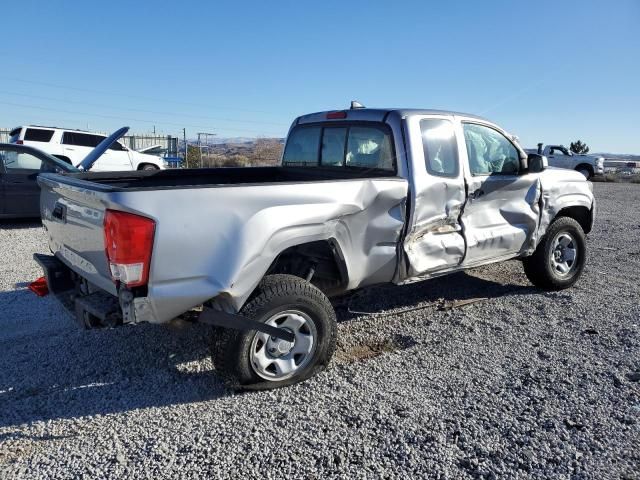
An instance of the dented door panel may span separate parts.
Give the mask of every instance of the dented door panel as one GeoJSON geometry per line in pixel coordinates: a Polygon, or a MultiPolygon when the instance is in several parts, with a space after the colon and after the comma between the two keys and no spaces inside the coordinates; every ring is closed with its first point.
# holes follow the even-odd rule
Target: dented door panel
{"type": "Polygon", "coordinates": [[[462,221],[467,242],[467,254],[463,264],[470,266],[488,259],[506,256],[510,254],[517,255],[525,250],[537,229],[540,213],[539,205],[540,191],[537,176],[533,174],[521,175],[492,175],[469,178],[469,198],[462,217],[462,221]]]}
{"type": "Polygon", "coordinates": [[[460,218],[465,201],[464,178],[457,147],[455,122],[452,117],[432,115],[416,115],[406,119],[405,128],[410,138],[409,161],[412,172],[410,180],[412,208],[403,248],[406,258],[406,277],[414,277],[454,267],[461,263],[465,254],[465,245],[460,218]],[[423,143],[423,135],[435,136],[439,135],[451,140],[456,159],[450,159],[457,163],[455,171],[441,167],[435,172],[432,162],[435,156],[442,154],[442,144],[437,151],[429,153],[429,147],[423,143]]]}

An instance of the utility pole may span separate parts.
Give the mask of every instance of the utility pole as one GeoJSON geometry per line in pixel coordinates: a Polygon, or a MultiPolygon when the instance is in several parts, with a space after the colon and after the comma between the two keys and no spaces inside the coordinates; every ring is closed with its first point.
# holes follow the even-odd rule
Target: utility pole
{"type": "Polygon", "coordinates": [[[184,150],[184,166],[188,168],[187,160],[187,156],[188,150],[186,138],[186,128],[183,128],[183,132],[184,150]]]}
{"type": "Polygon", "coordinates": [[[200,164],[201,168],[203,166],[202,155],[202,145],[201,138],[204,137],[205,143],[207,147],[209,154],[209,137],[215,136],[217,135],[213,133],[199,132],[198,135],[198,147],[200,151],[200,164]]]}

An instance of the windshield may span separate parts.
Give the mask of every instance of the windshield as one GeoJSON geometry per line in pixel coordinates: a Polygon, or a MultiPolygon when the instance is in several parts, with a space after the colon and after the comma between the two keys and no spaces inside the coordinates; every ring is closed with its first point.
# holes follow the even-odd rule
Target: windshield
{"type": "MultiPolygon", "coordinates": [[[[79,172],[79,170],[71,164],[64,161],[58,158],[48,154],[40,150],[33,149],[38,152],[38,156],[43,160],[40,170],[43,173],[56,173],[75,172],[79,172]]],[[[31,149],[25,149],[26,151],[30,151],[31,149]]]]}
{"type": "Polygon", "coordinates": [[[21,132],[21,128],[17,128],[13,130],[10,133],[9,143],[16,143],[19,139],[19,137],[21,132]]]}

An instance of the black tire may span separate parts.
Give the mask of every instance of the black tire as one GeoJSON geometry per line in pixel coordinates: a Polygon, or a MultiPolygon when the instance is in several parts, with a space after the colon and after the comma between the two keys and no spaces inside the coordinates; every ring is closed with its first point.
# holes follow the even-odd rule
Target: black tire
{"type": "Polygon", "coordinates": [[[241,315],[263,322],[278,316],[282,312],[295,311],[300,312],[313,323],[313,351],[304,358],[305,366],[300,365],[289,378],[279,379],[267,379],[257,373],[259,368],[252,363],[252,348],[259,344],[259,332],[221,328],[217,328],[214,336],[212,357],[217,372],[224,380],[229,388],[243,390],[262,390],[283,387],[304,381],[325,369],[332,357],[336,346],[337,325],[334,309],[326,296],[316,287],[302,279],[291,275],[277,274],[265,277],[249,300],[240,311],[241,315]]]}
{"type": "Polygon", "coordinates": [[[157,166],[149,164],[145,164],[140,170],[145,171],[155,171],[160,169],[157,166]]]}
{"type": "Polygon", "coordinates": [[[577,221],[568,217],[560,217],[552,223],[538,245],[533,255],[523,260],[524,270],[527,277],[534,285],[545,290],[561,290],[570,287],[577,282],[583,271],[587,258],[586,239],[583,229],[577,221]],[[553,263],[556,249],[555,242],[562,234],[568,234],[575,243],[576,251],[575,258],[570,267],[569,271],[564,274],[560,273],[553,263]]]}
{"type": "Polygon", "coordinates": [[[594,176],[594,172],[592,167],[590,165],[582,164],[577,166],[575,170],[582,174],[588,180],[589,180],[594,176]]]}

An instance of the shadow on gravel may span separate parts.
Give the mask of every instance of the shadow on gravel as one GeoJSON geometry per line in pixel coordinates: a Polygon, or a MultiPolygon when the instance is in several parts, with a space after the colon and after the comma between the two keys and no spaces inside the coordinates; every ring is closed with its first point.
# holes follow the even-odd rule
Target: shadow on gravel
{"type": "Polygon", "coordinates": [[[21,297],[19,318],[0,315],[0,428],[34,422],[118,413],[126,411],[212,400],[229,394],[211,365],[209,347],[213,333],[211,327],[178,322],[165,326],[147,325],[127,326],[114,329],[81,330],[70,316],[49,297],[31,299],[24,291],[0,292],[0,308],[15,308],[16,302],[9,304],[16,296],[21,297]]]}
{"type": "Polygon", "coordinates": [[[25,229],[38,227],[42,225],[40,219],[33,218],[29,219],[6,219],[4,220],[0,219],[0,230],[8,230],[25,229]]]}
{"type": "Polygon", "coordinates": [[[366,314],[375,315],[390,310],[409,308],[419,304],[428,306],[441,302],[472,300],[479,298],[495,298],[507,295],[526,295],[540,292],[536,287],[500,283],[490,280],[483,279],[466,272],[460,272],[438,278],[402,286],[384,285],[366,288],[339,298],[334,303],[339,321],[347,321],[366,314]]]}
{"type": "MultiPolygon", "coordinates": [[[[25,297],[25,291],[0,292],[0,306],[16,307],[9,302],[19,302],[20,323],[0,315],[0,372],[0,428],[38,421],[118,413],[132,410],[213,400],[229,394],[210,363],[211,327],[178,322],[165,326],[147,325],[127,326],[114,329],[81,330],[69,315],[50,298],[25,297]]],[[[461,300],[483,297],[493,298],[509,294],[527,294],[537,291],[530,287],[501,284],[461,273],[439,279],[406,286],[385,286],[368,288],[337,299],[335,303],[340,321],[347,321],[362,314],[349,313],[348,307],[373,313],[443,300],[461,300]]],[[[358,352],[358,360],[375,356],[398,346],[380,343],[358,352]]]]}

